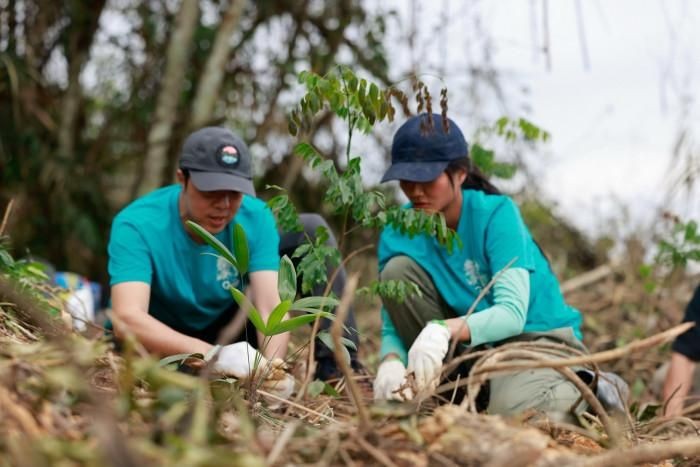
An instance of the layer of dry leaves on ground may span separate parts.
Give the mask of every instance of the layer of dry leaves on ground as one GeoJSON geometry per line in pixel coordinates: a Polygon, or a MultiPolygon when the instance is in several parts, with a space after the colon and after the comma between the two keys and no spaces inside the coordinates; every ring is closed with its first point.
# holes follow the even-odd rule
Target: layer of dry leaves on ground
{"type": "MultiPolygon", "coordinates": [[[[410,404],[372,404],[370,373],[337,380],[326,392],[308,391],[284,401],[274,400],[253,386],[229,380],[212,380],[165,367],[134,345],[127,345],[122,354],[115,354],[103,339],[72,333],[67,326],[47,318],[11,284],[3,283],[0,299],[0,465],[343,465],[433,465],[538,466],[699,465],[700,440],[694,420],[697,408],[691,407],[685,417],[662,419],[652,384],[654,373],[668,355],[668,343],[674,333],[653,337],[679,323],[694,284],[688,277],[654,293],[645,292],[632,272],[609,267],[562,284],[568,300],[585,314],[586,343],[601,369],[616,371],[632,384],[632,403],[626,416],[606,417],[593,411],[582,418],[583,427],[565,424],[531,412],[512,419],[471,412],[467,406],[445,404],[433,398],[410,404]]],[[[298,358],[294,371],[300,383],[305,380],[304,358],[298,358]]]]}

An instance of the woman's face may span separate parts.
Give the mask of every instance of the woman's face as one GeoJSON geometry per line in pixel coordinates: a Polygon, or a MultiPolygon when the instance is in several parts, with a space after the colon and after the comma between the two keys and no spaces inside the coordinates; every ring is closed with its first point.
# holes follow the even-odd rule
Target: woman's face
{"type": "Polygon", "coordinates": [[[424,210],[428,212],[439,212],[446,213],[455,209],[455,203],[460,204],[459,209],[461,209],[461,184],[466,177],[465,171],[458,171],[451,175],[445,172],[432,181],[428,182],[413,182],[404,180],[400,181],[400,187],[412,203],[414,208],[424,210]]]}

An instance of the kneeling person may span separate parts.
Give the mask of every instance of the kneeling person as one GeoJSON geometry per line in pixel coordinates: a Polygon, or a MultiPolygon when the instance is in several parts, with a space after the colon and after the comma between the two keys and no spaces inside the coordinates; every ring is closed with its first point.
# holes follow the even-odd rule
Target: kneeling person
{"type": "MultiPolygon", "coordinates": [[[[245,290],[265,320],[280,301],[277,291],[279,237],[273,214],[264,202],[255,198],[249,150],[240,138],[225,128],[208,127],[195,132],[186,139],[182,150],[176,184],[159,189],[131,203],[117,215],[113,223],[109,245],[109,268],[115,336],[119,338],[130,332],[151,352],[162,355],[185,353],[208,353],[222,330],[239,310],[229,289],[233,287],[245,290]],[[245,230],[249,251],[249,284],[244,284],[237,271],[185,224],[188,220],[196,222],[233,251],[232,230],[236,223],[245,230]]],[[[264,337],[248,323],[244,332],[221,350],[214,370],[243,379],[251,376],[256,363],[264,366],[266,359],[284,358],[289,340],[288,333],[272,336],[260,355],[256,349],[264,337]]],[[[293,391],[293,378],[288,375],[276,385],[276,392],[286,397],[293,391]]]]}
{"type": "MultiPolygon", "coordinates": [[[[417,284],[422,293],[400,302],[383,298],[381,363],[374,386],[376,399],[411,398],[413,394],[405,389],[408,375],[414,375],[415,390],[429,392],[437,388],[451,340],[472,346],[496,346],[515,341],[527,341],[564,344],[578,351],[585,351],[580,330],[581,314],[565,302],[549,263],[527,229],[514,202],[500,192],[471,164],[466,139],[452,120],[445,130],[440,114],[424,115],[409,118],[395,134],[392,147],[392,164],[381,181],[396,180],[411,203],[404,208],[443,214],[447,226],[454,230],[462,242],[451,251],[428,235],[410,235],[392,227],[385,228],[381,235],[378,253],[381,280],[402,280],[417,284]],[[464,316],[482,291],[495,278],[493,289],[477,305],[472,315],[464,316]]],[[[490,380],[490,391],[484,404],[491,414],[510,415],[533,409],[569,417],[569,410],[581,397],[574,384],[554,369],[541,368],[493,376],[490,380]]],[[[605,406],[623,410],[626,386],[616,375],[606,374],[597,382],[596,392],[605,406]]],[[[581,368],[578,375],[585,380],[593,380],[591,372],[581,368]]],[[[577,404],[577,413],[586,409],[585,404],[577,404]]],[[[467,377],[466,369],[459,374],[467,377]]]]}

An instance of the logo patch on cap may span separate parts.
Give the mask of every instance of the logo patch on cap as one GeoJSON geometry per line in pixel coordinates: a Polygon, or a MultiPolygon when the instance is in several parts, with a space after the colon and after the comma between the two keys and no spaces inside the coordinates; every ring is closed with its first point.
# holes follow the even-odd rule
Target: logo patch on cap
{"type": "Polygon", "coordinates": [[[222,166],[226,168],[233,168],[237,166],[240,160],[239,153],[235,146],[230,145],[226,145],[221,147],[217,153],[216,158],[217,162],[222,166]]]}

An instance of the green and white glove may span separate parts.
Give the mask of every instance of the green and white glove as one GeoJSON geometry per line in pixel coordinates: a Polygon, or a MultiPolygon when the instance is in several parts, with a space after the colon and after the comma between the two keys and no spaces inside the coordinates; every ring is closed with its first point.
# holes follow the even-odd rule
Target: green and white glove
{"type": "Polygon", "coordinates": [[[407,370],[414,373],[416,389],[421,392],[428,390],[435,390],[438,385],[443,361],[448,351],[449,347],[450,333],[444,321],[440,320],[436,320],[428,323],[416,338],[408,352],[408,366],[407,370]]]}
{"type": "Polygon", "coordinates": [[[414,395],[412,389],[406,385],[406,368],[400,359],[390,359],[382,362],[378,368],[377,375],[374,381],[373,389],[375,401],[382,400],[395,400],[400,401],[411,400],[414,395]]]}

